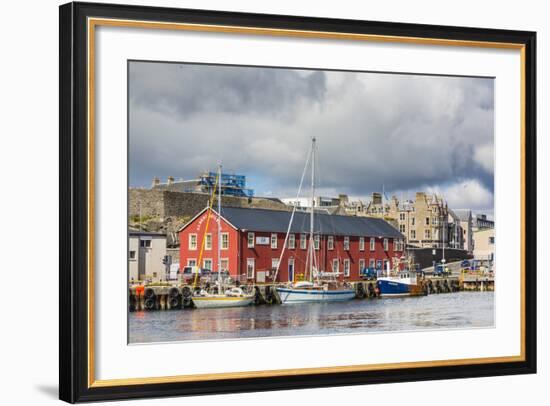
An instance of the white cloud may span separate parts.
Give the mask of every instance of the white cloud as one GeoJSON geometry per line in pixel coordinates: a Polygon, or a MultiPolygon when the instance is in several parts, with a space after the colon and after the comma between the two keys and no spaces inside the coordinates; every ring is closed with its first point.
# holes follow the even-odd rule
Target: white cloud
{"type": "Polygon", "coordinates": [[[490,210],[493,206],[493,193],[485,187],[476,179],[469,179],[464,181],[446,186],[431,186],[427,188],[428,192],[444,196],[449,206],[449,207],[458,209],[463,208],[469,208],[477,211],[490,210]]]}

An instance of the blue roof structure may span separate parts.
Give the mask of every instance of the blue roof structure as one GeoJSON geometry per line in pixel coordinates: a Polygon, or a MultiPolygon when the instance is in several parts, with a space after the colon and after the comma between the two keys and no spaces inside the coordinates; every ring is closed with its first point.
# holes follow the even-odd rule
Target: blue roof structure
{"type": "MultiPolygon", "coordinates": [[[[367,217],[320,214],[314,214],[314,232],[319,234],[341,236],[359,236],[393,238],[405,238],[399,231],[383,219],[367,217]]],[[[292,212],[265,209],[222,207],[221,212],[222,217],[238,229],[245,231],[286,233],[292,212]]],[[[290,233],[308,233],[310,225],[310,213],[295,212],[290,233]]]]}

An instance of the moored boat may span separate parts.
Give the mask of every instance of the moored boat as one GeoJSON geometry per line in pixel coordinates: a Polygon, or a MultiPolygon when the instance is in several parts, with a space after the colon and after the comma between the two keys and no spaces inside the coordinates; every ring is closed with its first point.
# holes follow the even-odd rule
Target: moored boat
{"type": "MultiPolygon", "coordinates": [[[[212,193],[212,197],[208,209],[212,208],[213,201],[216,195],[216,189],[218,192],[218,199],[217,240],[218,244],[217,261],[216,283],[215,290],[212,292],[202,289],[192,297],[192,301],[195,307],[199,309],[204,308],[244,307],[250,305],[253,301],[255,296],[244,292],[240,287],[236,286],[230,287],[226,289],[227,284],[223,277],[224,273],[221,268],[221,199],[222,193],[220,185],[221,171],[221,166],[219,164],[217,178],[212,193]]],[[[198,262],[201,263],[204,247],[205,237],[204,235],[198,262]]],[[[209,225],[211,210],[209,210],[206,224],[205,235],[209,225]]],[[[197,273],[193,285],[193,289],[196,284],[197,273]]]]}
{"type": "Polygon", "coordinates": [[[200,309],[203,308],[215,308],[238,307],[248,306],[254,301],[254,295],[246,294],[240,287],[234,287],[229,289],[223,294],[212,294],[203,290],[197,295],[193,296],[192,300],[195,307],[200,309]]]}
{"type": "MultiPolygon", "coordinates": [[[[314,220],[315,210],[314,206],[315,198],[315,156],[316,140],[313,136],[311,147],[311,154],[308,159],[311,163],[311,199],[308,256],[306,263],[306,268],[308,266],[309,280],[299,281],[291,284],[285,287],[276,287],[282,305],[283,304],[315,302],[330,302],[351,300],[355,298],[355,290],[337,282],[335,278],[338,274],[335,272],[319,272],[315,264],[317,264],[316,252],[314,240],[315,235],[314,230],[314,220]],[[321,275],[328,277],[328,280],[321,278],[321,275]]],[[[283,253],[287,242],[293,217],[291,216],[290,222],[283,249],[283,253]]],[[[280,265],[282,257],[282,252],[278,262],[280,265]]],[[[307,168],[307,161],[304,170],[304,175],[307,168]]],[[[278,272],[278,264],[276,274],[278,272]]]]}
{"type": "Polygon", "coordinates": [[[299,282],[290,287],[279,287],[276,289],[283,304],[314,302],[322,302],[345,301],[353,299],[355,296],[355,291],[352,289],[340,289],[336,287],[332,290],[328,284],[314,284],[310,282],[299,282]]]}
{"type": "Polygon", "coordinates": [[[394,276],[385,276],[377,278],[377,285],[381,297],[394,297],[405,296],[418,295],[423,293],[422,288],[418,283],[416,272],[407,270],[400,271],[394,276]]]}

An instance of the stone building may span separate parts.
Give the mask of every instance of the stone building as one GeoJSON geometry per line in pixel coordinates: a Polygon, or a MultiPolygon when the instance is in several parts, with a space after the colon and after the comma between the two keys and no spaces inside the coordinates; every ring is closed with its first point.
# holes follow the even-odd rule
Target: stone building
{"type": "Polygon", "coordinates": [[[454,212],[459,218],[463,236],[463,249],[471,253],[474,251],[474,237],[473,239],[474,225],[472,211],[468,209],[455,209],[454,212]]]}
{"type": "Polygon", "coordinates": [[[447,205],[441,197],[436,195],[428,195],[424,192],[417,192],[414,201],[406,201],[400,204],[394,196],[392,199],[393,207],[391,203],[388,206],[388,216],[397,219],[398,227],[399,231],[407,237],[407,243],[414,246],[439,248],[444,246],[449,248],[449,210],[447,205]]]}

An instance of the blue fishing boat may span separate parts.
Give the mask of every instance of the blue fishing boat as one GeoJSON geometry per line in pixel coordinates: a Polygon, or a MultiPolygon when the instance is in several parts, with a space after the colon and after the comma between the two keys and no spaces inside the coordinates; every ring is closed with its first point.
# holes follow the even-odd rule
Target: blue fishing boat
{"type": "Polygon", "coordinates": [[[404,271],[400,271],[394,276],[385,276],[377,278],[377,285],[381,297],[396,297],[403,296],[418,295],[422,290],[417,280],[416,272],[405,270],[404,271]]]}

